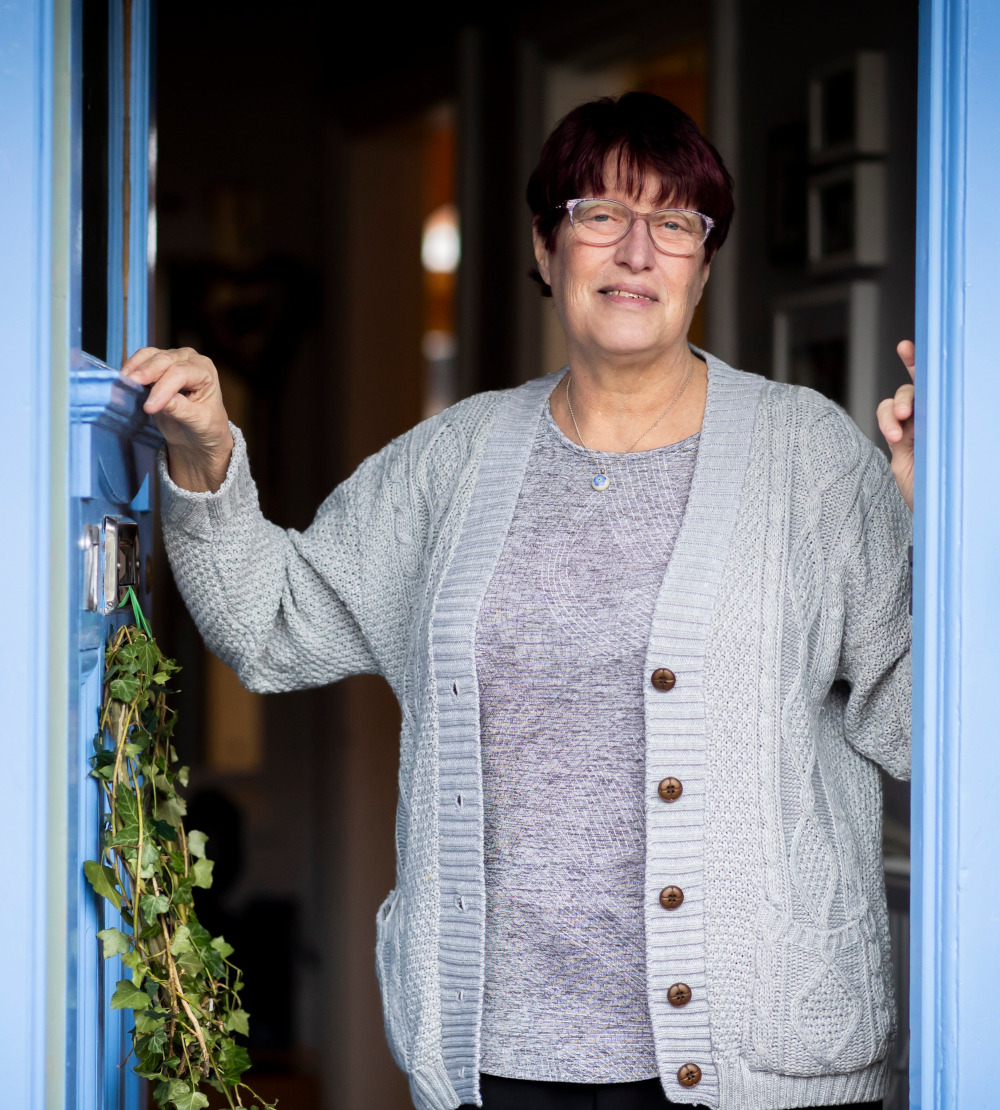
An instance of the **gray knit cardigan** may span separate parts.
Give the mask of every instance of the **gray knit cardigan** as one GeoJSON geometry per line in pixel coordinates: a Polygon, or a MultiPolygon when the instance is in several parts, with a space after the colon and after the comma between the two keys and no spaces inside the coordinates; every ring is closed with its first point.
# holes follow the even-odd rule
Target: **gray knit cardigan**
{"type": "MultiPolygon", "coordinates": [[[[884,1090],[895,1022],[881,857],[881,791],[877,764],[904,778],[909,766],[910,624],[907,612],[909,517],[882,456],[838,407],[816,393],[741,373],[708,356],[709,386],[701,443],[686,515],[655,605],[645,671],[668,666],[677,676],[672,691],[646,684],[646,930],[648,1001],[663,1086],[670,1100],[730,1110],[762,1110],[877,1099],[884,1090]],[[656,786],[668,774],[684,782],[680,800],[664,803],[656,786]],[[667,988],[678,980],[691,986],[692,1000],[680,1009],[667,1003],[667,988]],[[657,897],[668,883],[684,888],[683,906],[667,912],[657,897]],[[697,1087],[681,1086],[677,1068],[692,1061],[702,1069],[697,1087]]],[[[477,1102],[484,957],[483,824],[475,637],[477,613],[508,531],[536,427],[557,378],[548,375],[511,391],[477,395],[414,428],[371,457],[325,501],[307,532],[283,531],[262,518],[240,435],[224,485],[215,494],[190,494],[174,486],[160,462],[166,547],[181,590],[210,648],[254,691],[277,691],[324,684],[353,673],[382,673],[402,705],[396,885],[378,912],[376,963],[390,1048],[409,1078],[417,1110],[442,1110],[477,1102]]]]}

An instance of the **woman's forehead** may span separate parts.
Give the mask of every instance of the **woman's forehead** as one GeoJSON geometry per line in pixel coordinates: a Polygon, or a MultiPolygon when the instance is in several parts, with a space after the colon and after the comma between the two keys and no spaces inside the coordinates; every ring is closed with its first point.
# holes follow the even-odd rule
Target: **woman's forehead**
{"type": "Polygon", "coordinates": [[[638,209],[655,208],[687,208],[686,199],[677,194],[675,183],[666,181],[659,173],[642,167],[624,151],[612,151],[605,157],[601,180],[590,182],[591,195],[600,195],[609,199],[619,199],[638,209]]]}

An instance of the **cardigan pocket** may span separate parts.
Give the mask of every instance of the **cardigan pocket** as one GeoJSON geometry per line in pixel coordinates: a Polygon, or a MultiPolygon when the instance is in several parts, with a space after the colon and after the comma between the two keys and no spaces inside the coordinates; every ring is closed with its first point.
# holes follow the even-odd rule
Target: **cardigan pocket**
{"type": "Polygon", "coordinates": [[[410,1044],[403,1000],[400,961],[400,943],[402,898],[398,890],[392,890],[378,909],[376,917],[376,970],[380,988],[384,1023],[389,1047],[395,1062],[405,1071],[409,1071],[410,1044]]]}
{"type": "Polygon", "coordinates": [[[753,993],[744,1031],[744,1051],[750,1068],[803,1077],[847,1073],[869,1066],[886,1056],[894,1031],[895,1019],[887,941],[871,912],[838,929],[822,929],[791,923],[775,907],[764,905],[758,919],[753,993]]]}

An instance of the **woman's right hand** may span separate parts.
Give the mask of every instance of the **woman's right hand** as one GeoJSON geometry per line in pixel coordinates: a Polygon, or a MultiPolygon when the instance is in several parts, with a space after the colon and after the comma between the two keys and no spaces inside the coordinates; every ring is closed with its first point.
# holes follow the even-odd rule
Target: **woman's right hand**
{"type": "Polygon", "coordinates": [[[168,465],[171,478],[182,488],[195,492],[216,491],[224,482],[234,444],[222,398],[217,370],[211,360],[190,348],[164,350],[146,346],[136,352],[122,365],[122,373],[137,383],[151,388],[143,409],[153,417],[168,447],[168,465]]]}

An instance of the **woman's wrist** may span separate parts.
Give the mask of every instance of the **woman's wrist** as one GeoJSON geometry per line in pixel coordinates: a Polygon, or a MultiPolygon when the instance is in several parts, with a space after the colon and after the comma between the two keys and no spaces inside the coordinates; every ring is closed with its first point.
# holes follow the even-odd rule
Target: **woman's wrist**
{"type": "Polygon", "coordinates": [[[179,487],[189,492],[216,492],[224,483],[235,444],[231,434],[227,431],[228,443],[215,450],[196,449],[167,444],[167,466],[171,480],[179,487]]]}

